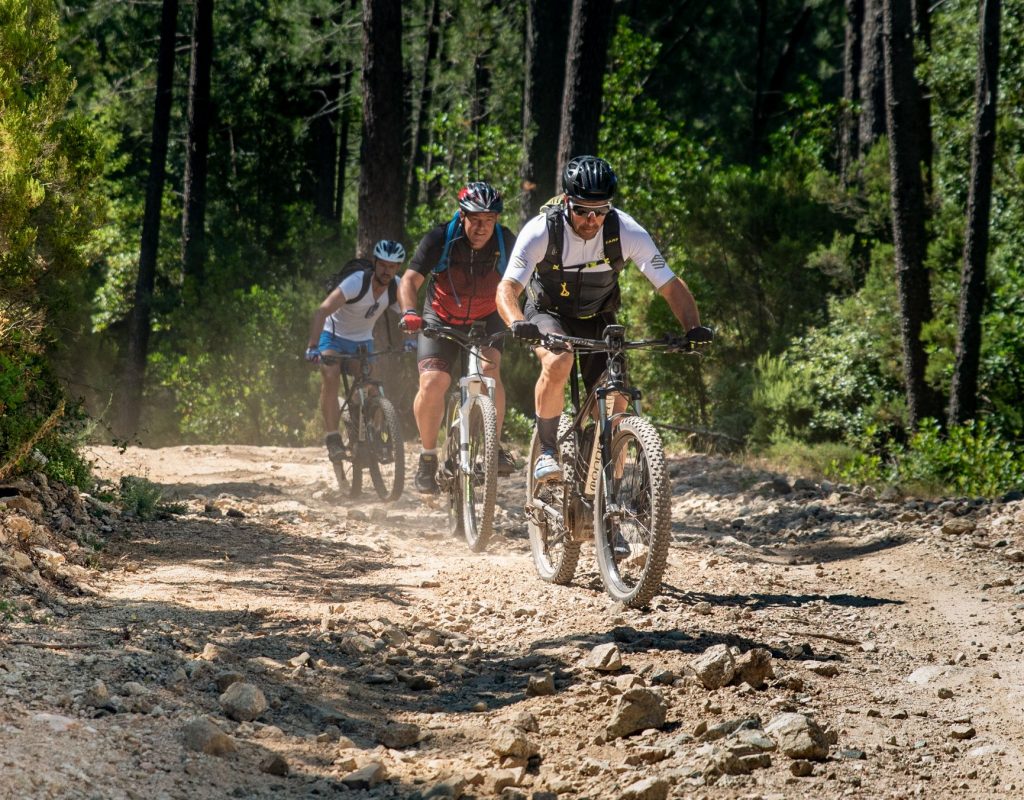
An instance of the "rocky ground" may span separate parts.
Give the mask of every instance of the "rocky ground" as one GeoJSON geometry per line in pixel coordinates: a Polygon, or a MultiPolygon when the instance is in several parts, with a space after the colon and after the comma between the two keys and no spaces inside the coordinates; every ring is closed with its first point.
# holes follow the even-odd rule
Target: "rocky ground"
{"type": "Polygon", "coordinates": [[[643,612],[617,608],[602,591],[592,559],[585,556],[572,586],[549,586],[535,578],[523,521],[521,477],[501,483],[499,534],[482,556],[446,535],[444,511],[408,494],[393,504],[338,499],[320,449],[185,447],[156,450],[96,448],[96,469],[114,482],[123,474],[144,476],[161,485],[180,511],[145,523],[99,501],[32,479],[0,485],[0,798],[125,798],[320,797],[367,798],[940,798],[1019,797],[1024,790],[1024,641],[1024,501],[926,501],[786,478],[716,458],[684,454],[671,458],[674,542],[663,593],[643,612]]]}

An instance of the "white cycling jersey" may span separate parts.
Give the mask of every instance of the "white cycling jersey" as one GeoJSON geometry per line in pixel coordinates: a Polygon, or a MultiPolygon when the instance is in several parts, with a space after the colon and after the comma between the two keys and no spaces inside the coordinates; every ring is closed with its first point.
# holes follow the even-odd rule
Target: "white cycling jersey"
{"type": "MultiPolygon", "coordinates": [[[[675,277],[648,232],[626,213],[616,209],[619,220],[621,246],[623,259],[634,263],[657,291],[675,277]]],[[[513,280],[526,287],[537,264],[544,260],[548,242],[546,217],[542,214],[531,219],[520,231],[510,256],[504,279],[513,280]]],[[[562,269],[567,273],[577,272],[581,269],[600,271],[612,270],[612,266],[604,261],[604,225],[593,239],[585,240],[576,234],[566,218],[563,228],[562,269]]]]}
{"type": "MultiPolygon", "coordinates": [[[[375,288],[372,283],[362,298],[352,303],[346,302],[358,295],[362,288],[365,272],[357,271],[344,278],[338,287],[346,301],[324,321],[324,330],[336,336],[353,341],[364,341],[373,339],[373,330],[376,320],[383,314],[387,307],[389,296],[387,288],[378,297],[374,298],[375,288]]],[[[400,307],[397,301],[390,306],[395,313],[400,313],[400,307]]]]}

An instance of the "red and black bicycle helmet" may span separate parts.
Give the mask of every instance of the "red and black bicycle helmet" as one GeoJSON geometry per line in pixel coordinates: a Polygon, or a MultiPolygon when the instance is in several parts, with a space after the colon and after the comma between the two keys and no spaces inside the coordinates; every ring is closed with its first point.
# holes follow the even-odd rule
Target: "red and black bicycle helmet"
{"type": "Polygon", "coordinates": [[[590,155],[576,156],[566,164],[562,176],[562,187],[565,194],[572,198],[587,201],[609,201],[615,193],[617,186],[617,177],[607,162],[600,158],[590,155]]]}
{"type": "Polygon", "coordinates": [[[503,202],[502,195],[496,189],[486,182],[471,182],[460,190],[458,196],[459,207],[464,212],[473,213],[486,212],[501,213],[503,209],[503,202]]]}

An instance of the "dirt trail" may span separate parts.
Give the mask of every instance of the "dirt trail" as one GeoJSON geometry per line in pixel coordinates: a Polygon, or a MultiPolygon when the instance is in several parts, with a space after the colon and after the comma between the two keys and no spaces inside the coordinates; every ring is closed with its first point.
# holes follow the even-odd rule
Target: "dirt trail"
{"type": "Polygon", "coordinates": [[[96,448],[97,469],[110,479],[139,474],[159,484],[186,512],[143,523],[91,502],[69,518],[44,496],[37,507],[9,498],[46,492],[23,484],[0,497],[0,610],[0,798],[445,797],[564,798],[1019,797],[1024,787],[1024,674],[1021,616],[1024,605],[1024,503],[882,499],[844,487],[790,480],[710,457],[682,454],[671,459],[674,541],[663,593],[643,612],[617,608],[602,591],[592,556],[585,554],[572,586],[545,585],[534,573],[521,508],[523,480],[501,480],[497,535],[486,553],[476,556],[446,533],[444,511],[409,493],[393,504],[337,498],[320,449],[200,446],[157,450],[96,448]]]}

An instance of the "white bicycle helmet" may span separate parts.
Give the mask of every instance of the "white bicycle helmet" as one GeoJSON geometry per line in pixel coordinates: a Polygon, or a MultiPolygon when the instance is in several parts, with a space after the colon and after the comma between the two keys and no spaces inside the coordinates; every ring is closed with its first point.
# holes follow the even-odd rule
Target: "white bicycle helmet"
{"type": "Polygon", "coordinates": [[[375,244],[374,251],[374,257],[386,261],[398,263],[404,262],[406,256],[406,252],[402,244],[397,241],[392,240],[382,239],[375,244]]]}

